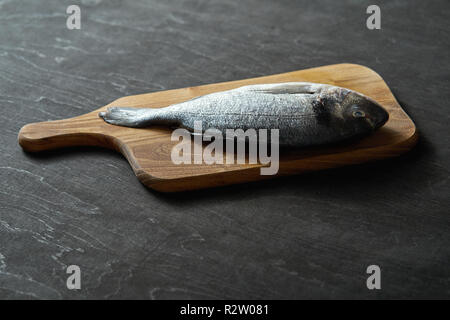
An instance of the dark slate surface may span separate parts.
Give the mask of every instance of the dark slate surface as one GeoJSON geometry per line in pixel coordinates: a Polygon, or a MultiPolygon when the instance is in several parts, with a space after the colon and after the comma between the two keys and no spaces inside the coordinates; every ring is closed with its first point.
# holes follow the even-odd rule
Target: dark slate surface
{"type": "Polygon", "coordinates": [[[367,1],[195,1],[81,1],[82,30],[67,30],[65,7],[78,1],[1,1],[0,6],[0,205],[0,298],[20,299],[127,298],[161,299],[174,298],[390,298],[450,297],[449,140],[449,1],[398,1],[378,2],[382,12],[382,30],[370,32],[365,26],[367,1]],[[420,142],[413,152],[394,160],[259,183],[171,195],[157,194],[140,185],[123,157],[108,150],[78,148],[37,155],[25,154],[16,142],[18,130],[26,123],[71,117],[91,111],[121,96],[272,74],[342,62],[365,64],[381,74],[420,129],[420,142]],[[366,288],[366,267],[372,263],[382,267],[382,290],[374,292],[366,288]],[[82,290],[67,290],[65,268],[73,263],[82,269],[82,290]]]}

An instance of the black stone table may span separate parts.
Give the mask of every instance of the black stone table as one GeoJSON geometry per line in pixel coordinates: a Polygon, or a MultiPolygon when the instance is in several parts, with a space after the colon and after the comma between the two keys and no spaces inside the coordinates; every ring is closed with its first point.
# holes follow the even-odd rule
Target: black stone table
{"type": "Polygon", "coordinates": [[[450,1],[381,1],[381,30],[369,30],[366,25],[368,1],[221,1],[186,0],[136,1],[2,1],[0,9],[0,299],[136,298],[140,299],[215,298],[442,298],[450,298],[449,103],[449,31],[450,1]],[[160,194],[147,189],[138,181],[122,156],[111,151],[93,148],[76,148],[37,154],[25,154],[17,143],[17,132],[26,123],[66,118],[86,113],[122,96],[279,73],[342,62],[363,64],[377,71],[386,81],[399,101],[417,125],[421,139],[413,151],[398,159],[264,182],[177,194],[160,194]],[[67,6],[78,3],[81,9],[81,30],[69,30],[66,26],[67,6]],[[368,290],[366,268],[373,264],[381,266],[381,290],[368,290]],[[70,264],[81,267],[81,290],[68,290],[66,269],[70,264]]]}

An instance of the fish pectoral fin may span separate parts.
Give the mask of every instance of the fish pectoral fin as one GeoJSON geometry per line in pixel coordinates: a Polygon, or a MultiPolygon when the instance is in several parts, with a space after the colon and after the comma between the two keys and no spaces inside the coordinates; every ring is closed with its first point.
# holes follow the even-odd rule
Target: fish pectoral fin
{"type": "Polygon", "coordinates": [[[261,85],[249,86],[255,88],[248,88],[252,91],[265,93],[270,94],[315,94],[319,92],[319,88],[313,84],[309,83],[298,82],[298,83],[292,82],[294,83],[285,83],[275,84],[261,85]]]}

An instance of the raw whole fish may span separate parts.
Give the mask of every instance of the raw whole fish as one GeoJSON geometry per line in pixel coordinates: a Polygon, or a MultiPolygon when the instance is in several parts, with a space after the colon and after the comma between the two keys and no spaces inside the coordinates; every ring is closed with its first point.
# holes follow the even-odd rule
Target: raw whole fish
{"type": "Polygon", "coordinates": [[[153,125],[185,128],[192,132],[194,128],[194,121],[201,120],[203,129],[214,128],[220,131],[225,137],[226,129],[256,129],[279,129],[279,146],[287,146],[302,147],[339,142],[350,138],[364,136],[371,133],[386,123],[389,114],[374,100],[350,89],[330,85],[304,82],[283,83],[252,85],[245,86],[234,89],[209,94],[163,108],[137,108],[111,107],[98,115],[111,124],[130,127],[148,127],[153,125]]]}

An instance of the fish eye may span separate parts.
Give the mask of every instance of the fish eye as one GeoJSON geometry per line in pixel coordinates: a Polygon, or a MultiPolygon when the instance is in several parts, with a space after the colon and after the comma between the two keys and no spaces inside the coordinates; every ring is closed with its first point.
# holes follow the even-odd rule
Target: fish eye
{"type": "Polygon", "coordinates": [[[355,110],[357,111],[353,111],[353,114],[352,112],[353,117],[358,118],[360,118],[365,117],[365,113],[364,112],[360,110],[355,110]]]}

